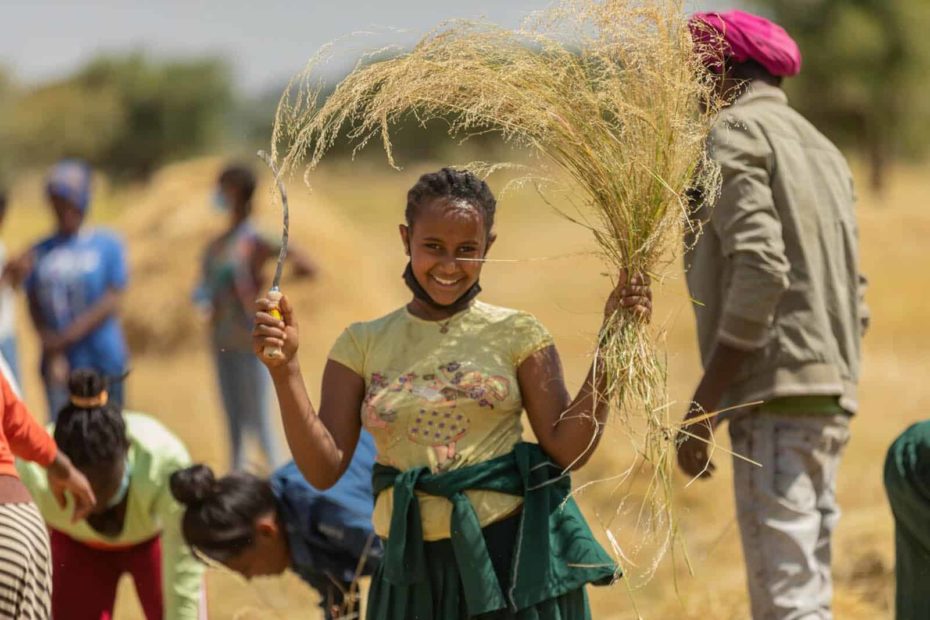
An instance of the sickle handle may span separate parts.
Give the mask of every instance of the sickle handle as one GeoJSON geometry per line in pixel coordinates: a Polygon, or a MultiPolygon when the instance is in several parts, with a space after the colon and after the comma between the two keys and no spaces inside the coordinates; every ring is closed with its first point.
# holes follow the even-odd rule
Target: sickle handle
{"type": "MultiPolygon", "coordinates": [[[[282,316],[278,308],[278,304],[283,295],[280,290],[276,288],[272,288],[267,295],[267,299],[272,302],[273,305],[269,309],[269,313],[276,319],[281,320],[282,316]]],[[[282,349],[280,347],[272,346],[266,346],[263,351],[263,355],[269,359],[278,359],[284,356],[282,349]]]]}

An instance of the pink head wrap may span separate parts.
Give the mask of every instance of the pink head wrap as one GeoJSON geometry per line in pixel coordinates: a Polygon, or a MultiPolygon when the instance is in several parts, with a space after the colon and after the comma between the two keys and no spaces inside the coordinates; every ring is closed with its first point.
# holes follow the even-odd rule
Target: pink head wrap
{"type": "Polygon", "coordinates": [[[689,21],[692,37],[704,58],[705,65],[716,72],[721,72],[723,60],[729,58],[738,63],[754,60],[775,76],[793,76],[799,73],[801,66],[801,53],[796,43],[783,28],[764,18],[741,11],[734,10],[725,13],[709,12],[694,13],[689,21]]]}

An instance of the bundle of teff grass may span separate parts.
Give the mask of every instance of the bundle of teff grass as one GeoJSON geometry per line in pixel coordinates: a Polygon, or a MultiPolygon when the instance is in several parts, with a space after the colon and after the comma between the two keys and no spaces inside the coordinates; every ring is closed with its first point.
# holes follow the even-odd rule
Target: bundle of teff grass
{"type": "MultiPolygon", "coordinates": [[[[461,136],[497,131],[508,141],[536,151],[551,176],[568,177],[582,194],[588,215],[573,219],[589,227],[613,272],[651,273],[667,247],[666,242],[687,218],[685,190],[709,180],[714,167],[704,165],[704,143],[713,114],[711,86],[701,62],[694,52],[683,8],[678,0],[571,0],[537,16],[520,30],[508,30],[484,23],[451,22],[423,38],[412,51],[388,59],[361,62],[324,101],[314,77],[314,63],[286,90],[279,107],[272,143],[284,171],[303,163],[312,171],[339,137],[348,137],[358,149],[379,136],[393,165],[390,131],[393,124],[412,115],[423,124],[439,118],[450,123],[450,134],[461,136]]],[[[602,335],[598,363],[609,378],[609,395],[618,411],[645,411],[649,437],[668,437],[665,409],[664,366],[645,327],[619,313],[602,335]]],[[[649,460],[662,460],[668,450],[659,450],[649,460]]]]}

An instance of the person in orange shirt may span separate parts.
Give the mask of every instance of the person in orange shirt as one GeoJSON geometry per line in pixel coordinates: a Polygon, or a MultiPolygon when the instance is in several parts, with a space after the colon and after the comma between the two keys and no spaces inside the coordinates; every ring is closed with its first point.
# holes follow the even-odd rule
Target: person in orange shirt
{"type": "Polygon", "coordinates": [[[15,458],[32,461],[46,468],[50,487],[60,505],[66,506],[68,493],[73,497],[73,520],[84,519],[95,506],[96,500],[87,479],[74,467],[47,432],[32,416],[4,376],[0,375],[0,545],[5,551],[0,557],[0,619],[45,620],[51,617],[51,558],[48,535],[44,522],[28,491],[19,478],[14,462],[15,458]]]}

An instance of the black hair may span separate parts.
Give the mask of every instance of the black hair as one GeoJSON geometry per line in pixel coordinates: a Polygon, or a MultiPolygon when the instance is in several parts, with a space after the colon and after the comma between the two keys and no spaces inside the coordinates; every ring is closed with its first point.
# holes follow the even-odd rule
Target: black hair
{"type": "Polygon", "coordinates": [[[490,233],[493,227],[496,205],[496,200],[486,182],[469,171],[450,168],[443,168],[439,171],[422,175],[414,186],[408,191],[405,215],[407,225],[412,227],[418,210],[427,202],[439,198],[448,198],[465,200],[483,214],[486,232],[490,233]]]}
{"type": "Polygon", "coordinates": [[[727,58],[726,65],[726,75],[731,78],[744,81],[761,80],[771,85],[780,87],[783,81],[783,77],[774,75],[758,62],[750,59],[743,62],[735,62],[731,58],[727,58]]]}
{"type": "Polygon", "coordinates": [[[256,188],[257,182],[256,176],[250,167],[240,164],[229,164],[221,173],[218,180],[221,185],[231,185],[235,187],[240,191],[243,202],[250,202],[256,188]]]}
{"type": "Polygon", "coordinates": [[[7,194],[5,190],[0,189],[0,215],[3,215],[6,211],[8,199],[7,194]]]}
{"type": "MultiPolygon", "coordinates": [[[[70,402],[59,413],[55,426],[54,438],[58,446],[78,468],[101,463],[114,463],[124,458],[128,444],[125,422],[120,410],[112,403],[86,407],[70,402]]],[[[69,377],[69,392],[73,399],[91,399],[98,396],[107,389],[108,380],[97,371],[90,369],[75,369],[69,377]]]]}
{"type": "Polygon", "coordinates": [[[182,522],[182,533],[189,546],[216,561],[221,561],[234,557],[253,544],[256,518],[276,510],[277,505],[270,483],[266,480],[245,472],[234,472],[216,480],[211,468],[201,463],[175,472],[170,477],[170,490],[175,499],[186,507],[182,522]]]}

